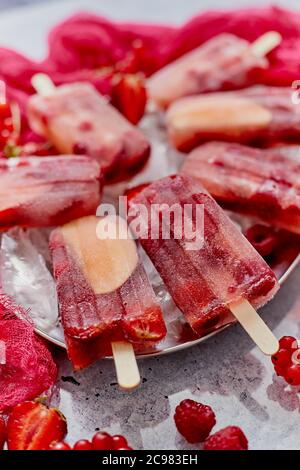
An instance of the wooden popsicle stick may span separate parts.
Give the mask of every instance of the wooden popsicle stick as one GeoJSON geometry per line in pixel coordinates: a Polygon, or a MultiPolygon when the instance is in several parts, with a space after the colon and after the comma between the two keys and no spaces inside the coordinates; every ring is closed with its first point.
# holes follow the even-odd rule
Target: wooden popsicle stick
{"type": "Polygon", "coordinates": [[[279,348],[279,343],[277,339],[250,303],[246,299],[242,299],[242,300],[232,303],[228,306],[232,313],[248,334],[264,354],[271,356],[277,352],[279,348]]]}
{"type": "MultiPolygon", "coordinates": [[[[128,391],[135,389],[140,383],[140,375],[133,347],[131,343],[125,341],[111,342],[118,383],[121,389],[128,391]]],[[[38,94],[45,97],[52,95],[55,91],[56,87],[49,76],[42,73],[38,73],[33,76],[31,80],[32,85],[38,94]]]]}
{"type": "Polygon", "coordinates": [[[124,341],[117,341],[111,343],[114,360],[119,387],[123,390],[128,391],[135,389],[140,383],[140,375],[134,351],[132,344],[128,342],[124,341]]]}
{"type": "Polygon", "coordinates": [[[263,57],[265,56],[281,43],[282,39],[282,37],[278,32],[274,31],[269,31],[261,36],[256,40],[252,43],[250,47],[253,54],[259,57],[263,57]]]}

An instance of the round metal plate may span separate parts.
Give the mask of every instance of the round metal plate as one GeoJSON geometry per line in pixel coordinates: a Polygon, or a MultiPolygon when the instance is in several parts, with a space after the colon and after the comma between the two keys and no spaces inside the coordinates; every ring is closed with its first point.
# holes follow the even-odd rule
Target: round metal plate
{"type": "MultiPolygon", "coordinates": [[[[174,150],[169,144],[164,125],[164,116],[154,110],[149,109],[140,126],[151,143],[152,150],[150,162],[145,169],[133,178],[130,182],[106,187],[103,197],[103,202],[109,202],[117,204],[118,196],[123,193],[128,184],[130,187],[154,180],[177,172],[180,168],[184,159],[185,155],[174,150]]],[[[136,352],[137,358],[144,358],[169,354],[192,346],[201,343],[229,326],[227,325],[199,339],[186,324],[182,315],[174,304],[162,282],[153,271],[153,266],[142,250],[141,257],[157,297],[161,300],[168,331],[166,338],[153,349],[136,352]]],[[[275,272],[280,283],[282,284],[300,261],[300,248],[298,242],[290,246],[281,248],[276,251],[269,264],[275,272]]],[[[49,331],[42,331],[38,328],[37,333],[58,346],[66,348],[64,341],[62,327],[57,327],[49,331]]],[[[238,225],[244,230],[255,221],[251,219],[233,214],[229,214],[238,225]]]]}
{"type": "MultiPolygon", "coordinates": [[[[169,346],[164,346],[163,342],[157,349],[143,352],[138,352],[136,355],[138,359],[142,359],[152,357],[170,354],[181,350],[186,349],[205,341],[232,325],[231,323],[203,337],[191,340],[181,341],[176,344],[169,346]]],[[[285,281],[286,281],[288,277],[300,262],[300,254],[298,254],[293,260],[286,270],[282,274],[279,278],[279,282],[281,286],[285,281]]],[[[55,335],[47,333],[39,329],[36,329],[36,332],[41,336],[51,342],[63,348],[66,348],[64,341],[59,339],[55,335]]],[[[105,359],[112,359],[112,357],[108,356],[110,357],[105,357],[105,359]]]]}

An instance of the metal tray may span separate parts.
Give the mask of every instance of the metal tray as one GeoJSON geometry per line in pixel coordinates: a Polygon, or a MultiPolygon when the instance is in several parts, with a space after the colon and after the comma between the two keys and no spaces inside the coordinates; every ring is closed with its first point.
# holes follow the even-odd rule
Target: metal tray
{"type": "MultiPolygon", "coordinates": [[[[128,184],[124,183],[106,188],[104,196],[104,202],[117,202],[118,195],[122,193],[127,186],[131,187],[142,183],[151,181],[173,173],[177,172],[181,166],[185,156],[171,148],[166,135],[163,114],[150,109],[141,124],[141,128],[151,142],[152,151],[150,164],[128,184]]],[[[138,358],[144,358],[163,355],[178,351],[192,346],[206,340],[229,326],[227,325],[198,339],[185,322],[183,316],[170,297],[166,298],[169,294],[157,274],[149,260],[142,251],[141,257],[158,298],[163,299],[162,306],[168,330],[166,338],[153,349],[136,353],[138,358]]],[[[284,247],[273,256],[270,266],[275,271],[281,285],[300,262],[300,244],[298,242],[292,246],[284,247]]],[[[66,348],[61,326],[47,332],[36,329],[37,333],[58,346],[66,348]]],[[[253,222],[249,218],[238,216],[234,214],[229,214],[243,229],[253,222]]]]}
{"type": "MultiPolygon", "coordinates": [[[[137,352],[136,356],[140,359],[164,355],[179,351],[193,346],[207,340],[230,326],[232,323],[224,326],[201,338],[195,338],[192,332],[189,328],[186,328],[182,317],[177,317],[177,323],[173,324],[169,329],[166,337],[155,349],[137,352]],[[178,333],[183,330],[186,333],[183,335],[178,333]]],[[[295,256],[287,267],[280,273],[280,266],[278,265],[272,266],[274,270],[278,272],[278,277],[280,285],[282,285],[300,262],[300,255],[295,252],[295,256]]],[[[54,332],[47,333],[39,329],[35,329],[37,333],[44,338],[62,348],[66,348],[61,327],[60,327],[52,331],[54,332]]],[[[105,359],[113,359],[110,356],[105,359]]]]}

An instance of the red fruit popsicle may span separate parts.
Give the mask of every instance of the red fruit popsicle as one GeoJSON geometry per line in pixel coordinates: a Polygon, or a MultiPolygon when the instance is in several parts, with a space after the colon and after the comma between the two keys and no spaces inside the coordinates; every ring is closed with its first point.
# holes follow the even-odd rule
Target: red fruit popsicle
{"type": "Polygon", "coordinates": [[[28,116],[30,124],[34,131],[43,136],[53,143],[60,153],[86,154],[94,158],[100,163],[107,180],[123,180],[132,176],[142,168],[150,155],[150,145],[143,133],[126,120],[115,108],[111,106],[103,96],[89,83],[73,83],[55,88],[53,84],[52,92],[47,91],[46,95],[35,95],[29,99],[28,116]]]}
{"type": "Polygon", "coordinates": [[[13,158],[8,160],[4,159],[0,160],[0,230],[6,230],[14,226],[33,227],[51,226],[65,223],[75,218],[94,213],[100,201],[101,189],[101,171],[98,163],[84,156],[63,155],[65,156],[13,158]]]}
{"type": "Polygon", "coordinates": [[[74,221],[53,231],[50,238],[50,245],[61,315],[69,356],[76,369],[82,368],[104,355],[111,354],[111,342],[124,340],[131,342],[136,349],[152,346],[165,336],[166,330],[161,310],[147,276],[138,256],[135,241],[130,237],[126,238],[127,226],[123,219],[113,216],[102,218],[90,216],[74,221]]]}
{"type": "Polygon", "coordinates": [[[256,86],[233,92],[222,92],[183,98],[175,102],[168,110],[166,118],[169,137],[174,146],[183,151],[189,151],[200,143],[212,140],[232,141],[242,143],[258,144],[280,140],[300,140],[300,114],[297,107],[292,101],[292,92],[291,88],[277,87],[256,86]]]}
{"type": "MultiPolygon", "coordinates": [[[[189,324],[197,334],[201,336],[233,321],[232,306],[242,300],[247,300],[257,309],[273,297],[279,286],[274,273],[222,210],[198,182],[189,177],[177,175],[164,178],[153,183],[129,200],[129,218],[131,225],[138,220],[140,229],[139,236],[140,242],[159,273],[178,307],[182,310],[189,324]],[[163,217],[167,208],[174,207],[174,203],[182,208],[189,203],[193,209],[192,221],[195,225],[195,210],[197,205],[203,207],[203,245],[196,249],[189,249],[189,240],[183,231],[180,237],[176,223],[179,219],[170,217],[169,222],[171,237],[165,240],[161,227],[158,231],[155,223],[163,217]],[[151,228],[149,222],[149,218],[141,207],[146,207],[149,215],[153,209],[160,214],[160,218],[151,218],[151,228]],[[156,238],[152,237],[153,230],[160,235],[156,238]]],[[[275,349],[279,344],[275,341],[271,348],[275,349]]]]}
{"type": "MultiPolygon", "coordinates": [[[[250,84],[251,75],[255,73],[258,69],[267,68],[268,64],[268,60],[261,53],[257,53],[257,48],[252,45],[247,41],[232,34],[227,33],[223,33],[209,40],[200,46],[166,66],[153,75],[148,81],[149,95],[159,106],[164,108],[169,106],[175,100],[182,97],[207,92],[226,90],[245,87],[250,84]]],[[[275,35],[278,41],[279,34],[271,31],[269,34],[275,35]]]]}
{"type": "Polygon", "coordinates": [[[191,152],[185,161],[181,170],[182,174],[192,176],[199,180],[211,195],[226,209],[255,216],[272,225],[281,228],[300,234],[300,146],[275,147],[268,149],[256,149],[234,143],[218,142],[213,142],[202,145],[191,152]]]}

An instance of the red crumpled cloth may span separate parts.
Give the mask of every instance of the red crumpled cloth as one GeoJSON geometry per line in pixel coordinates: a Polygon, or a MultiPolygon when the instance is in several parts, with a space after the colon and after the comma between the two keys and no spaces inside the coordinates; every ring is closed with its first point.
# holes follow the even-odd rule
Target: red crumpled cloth
{"type": "Polygon", "coordinates": [[[17,305],[8,297],[4,294],[0,293],[0,412],[6,412],[18,403],[35,398],[53,386],[57,378],[57,368],[49,351],[44,341],[35,334],[32,323],[30,321],[26,311],[21,307],[17,305]]]}
{"type": "MultiPolygon", "coordinates": [[[[29,81],[32,75],[40,71],[49,74],[56,84],[81,80],[89,80],[103,93],[110,94],[110,78],[98,72],[102,67],[111,66],[128,56],[132,50],[132,43],[139,38],[143,45],[142,57],[139,68],[148,75],[214,36],[223,32],[230,32],[252,41],[267,31],[276,30],[283,36],[282,44],[269,55],[270,67],[258,76],[259,82],[272,85],[290,85],[292,81],[300,78],[300,14],[276,7],[269,7],[257,9],[244,9],[232,11],[207,11],[196,16],[181,27],[148,24],[114,23],[102,17],[86,13],[79,13],[59,24],[50,32],[48,40],[49,46],[48,55],[44,61],[37,63],[9,49],[0,48],[0,77],[6,81],[8,89],[8,95],[18,101],[24,112],[28,95],[34,92],[29,81]]],[[[26,132],[26,117],[22,127],[26,132]]],[[[26,133],[25,140],[34,137],[26,133]]]]}

